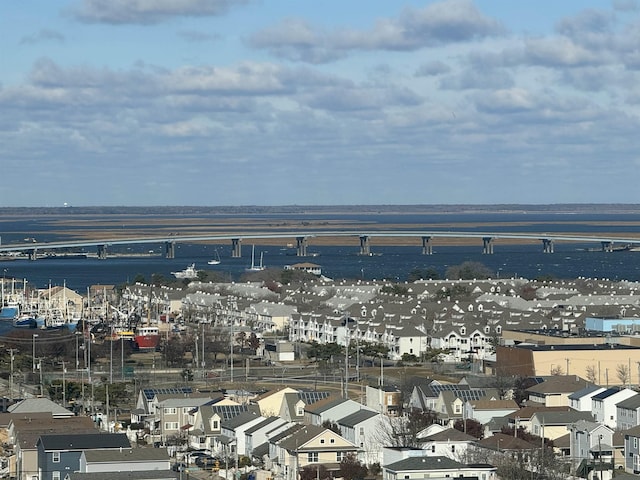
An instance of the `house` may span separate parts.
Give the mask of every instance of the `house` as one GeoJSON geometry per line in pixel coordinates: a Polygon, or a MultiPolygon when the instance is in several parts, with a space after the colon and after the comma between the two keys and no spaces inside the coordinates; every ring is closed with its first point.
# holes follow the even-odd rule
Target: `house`
{"type": "Polygon", "coordinates": [[[14,455],[9,458],[9,476],[21,480],[31,480],[33,476],[37,474],[38,464],[38,458],[37,443],[41,435],[45,433],[50,434],[99,434],[97,427],[90,417],[78,416],[67,418],[54,418],[50,412],[40,413],[4,414],[11,417],[7,430],[7,443],[14,445],[14,455]]]}
{"type": "Polygon", "coordinates": [[[624,468],[627,473],[640,474],[640,426],[635,426],[623,432],[624,434],[624,457],[625,459],[624,468]]]}
{"type": "Polygon", "coordinates": [[[79,467],[79,471],[85,473],[111,472],[170,471],[170,458],[166,448],[129,448],[127,449],[106,449],[86,450],[81,453],[79,467]]]}
{"type": "Polygon", "coordinates": [[[258,405],[260,413],[264,416],[271,416],[278,415],[282,408],[285,394],[290,393],[296,394],[299,392],[295,389],[290,387],[285,387],[280,389],[269,391],[259,396],[252,402],[258,405]]]}
{"type": "Polygon", "coordinates": [[[330,472],[337,472],[343,458],[350,454],[357,455],[358,447],[330,429],[314,425],[306,425],[297,430],[289,436],[277,442],[276,446],[277,456],[277,461],[284,472],[284,480],[297,480],[300,471],[306,467],[313,467],[317,465],[323,465],[330,472]]]}
{"type": "Polygon", "coordinates": [[[252,411],[248,411],[221,421],[221,431],[222,435],[234,440],[235,446],[232,446],[231,453],[236,453],[243,456],[247,455],[245,439],[245,433],[249,428],[262,422],[265,418],[252,411]]]}
{"type": "Polygon", "coordinates": [[[38,480],[62,480],[69,472],[80,471],[80,459],[83,451],[97,449],[101,450],[112,449],[127,449],[131,447],[128,439],[125,434],[107,433],[98,433],[96,434],[65,434],[41,435],[37,443],[38,465],[37,474],[38,480]]]}
{"type": "Polygon", "coordinates": [[[333,397],[328,397],[306,407],[305,412],[305,424],[320,426],[326,421],[336,422],[338,420],[363,408],[361,404],[350,399],[345,399],[333,397]]]}
{"type": "Polygon", "coordinates": [[[595,422],[604,424],[612,428],[616,428],[617,422],[617,410],[616,405],[620,402],[636,395],[636,392],[627,388],[617,387],[613,387],[593,396],[592,399],[592,412],[594,416],[595,422]]]}
{"type": "Polygon", "coordinates": [[[274,435],[287,429],[291,424],[282,418],[274,416],[271,416],[252,426],[244,431],[245,441],[245,450],[247,456],[256,456],[261,459],[262,455],[268,452],[268,446],[265,446],[269,434],[274,435]],[[259,452],[255,453],[253,452],[259,447],[263,447],[259,452]]]}
{"type": "Polygon", "coordinates": [[[419,457],[411,457],[383,466],[383,480],[415,480],[427,478],[461,478],[493,480],[497,480],[496,471],[496,467],[486,464],[466,465],[447,457],[441,456],[421,456],[419,457]]]}
{"type": "Polygon", "coordinates": [[[167,399],[160,395],[154,398],[154,409],[155,413],[152,417],[151,431],[153,436],[163,443],[169,440],[182,438],[186,438],[189,430],[192,429],[195,422],[195,418],[198,408],[216,402],[208,395],[180,396],[169,396],[167,399]]]}
{"type": "Polygon", "coordinates": [[[616,428],[619,430],[628,430],[640,424],[640,394],[637,394],[621,401],[616,404],[616,428]]]}
{"type": "Polygon", "coordinates": [[[465,419],[464,407],[466,402],[476,400],[497,401],[500,397],[497,389],[472,389],[468,388],[460,388],[442,389],[439,393],[433,409],[438,418],[439,423],[443,425],[453,426],[456,421],[465,419]]]}
{"type": "Polygon", "coordinates": [[[380,434],[383,420],[382,415],[373,409],[363,408],[336,421],[340,429],[341,435],[348,441],[355,445],[359,448],[359,460],[366,465],[370,465],[381,461],[381,452],[384,436],[380,434]]]}
{"type": "Polygon", "coordinates": [[[519,410],[518,404],[513,400],[488,399],[468,400],[464,405],[464,417],[468,419],[474,419],[483,425],[487,423],[494,417],[502,417],[519,410]]]}
{"type": "Polygon", "coordinates": [[[376,386],[378,387],[366,386],[366,391],[365,391],[367,407],[374,409],[386,415],[394,416],[399,415],[402,411],[402,392],[397,386],[388,385],[376,386]]]}
{"type": "Polygon", "coordinates": [[[452,428],[447,429],[437,432],[425,437],[420,437],[420,446],[426,452],[426,456],[441,456],[456,460],[464,457],[467,450],[470,445],[475,443],[476,439],[470,435],[452,428]]]}
{"type": "Polygon", "coordinates": [[[570,456],[574,462],[575,470],[576,475],[586,478],[591,478],[590,472],[594,471],[597,472],[599,477],[605,480],[612,478],[613,470],[613,455],[614,451],[613,442],[613,437],[614,431],[605,425],[599,423],[581,420],[570,425],[570,456]]]}
{"type": "Polygon", "coordinates": [[[550,411],[540,411],[533,414],[530,421],[530,432],[539,437],[546,438],[550,440],[554,440],[563,436],[569,432],[570,425],[580,421],[584,421],[593,422],[593,415],[589,412],[585,412],[570,410],[566,412],[550,411]]]}
{"type": "Polygon", "coordinates": [[[539,404],[546,407],[565,406],[569,406],[569,396],[579,390],[591,385],[591,383],[575,375],[557,375],[546,378],[544,381],[526,389],[528,396],[529,404],[539,404]]]}
{"type": "Polygon", "coordinates": [[[75,416],[75,413],[44,397],[38,398],[28,398],[20,401],[8,407],[6,412],[18,415],[26,414],[27,415],[35,413],[50,413],[53,418],[67,418],[75,416]]]}
{"type": "Polygon", "coordinates": [[[569,405],[572,409],[582,411],[591,411],[592,407],[592,402],[591,400],[593,396],[604,391],[606,389],[600,386],[594,385],[590,385],[569,395],[569,405]]]}
{"type": "Polygon", "coordinates": [[[325,391],[312,391],[302,390],[292,393],[285,393],[283,398],[279,416],[283,419],[289,422],[304,422],[305,414],[305,409],[307,405],[311,405],[330,396],[329,392],[325,391]]]}

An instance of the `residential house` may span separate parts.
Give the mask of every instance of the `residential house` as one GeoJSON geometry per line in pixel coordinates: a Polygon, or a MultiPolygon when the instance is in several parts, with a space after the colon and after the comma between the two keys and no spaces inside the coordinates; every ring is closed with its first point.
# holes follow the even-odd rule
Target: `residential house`
{"type": "Polygon", "coordinates": [[[279,389],[266,392],[252,401],[259,406],[259,410],[263,416],[271,416],[278,415],[282,408],[285,394],[290,393],[298,393],[298,390],[290,387],[286,387],[279,389]]]}
{"type": "Polygon", "coordinates": [[[571,410],[569,406],[557,407],[546,407],[539,405],[541,406],[526,406],[506,416],[508,421],[507,424],[508,428],[517,430],[521,429],[529,432],[533,432],[532,421],[533,415],[539,412],[570,412],[571,410]]]}
{"type": "Polygon", "coordinates": [[[640,424],[640,394],[637,394],[621,401],[616,404],[616,428],[619,430],[628,430],[640,424]]]}
{"type": "Polygon", "coordinates": [[[244,456],[247,455],[245,437],[245,433],[249,428],[262,422],[265,418],[252,411],[248,411],[226,419],[221,422],[221,434],[232,439],[233,443],[231,450],[231,454],[236,454],[244,456]]]}
{"type": "Polygon", "coordinates": [[[370,465],[381,461],[381,450],[385,440],[382,432],[384,420],[381,413],[371,409],[363,408],[336,421],[340,429],[341,435],[348,441],[355,445],[359,448],[359,460],[366,465],[370,465]]]}
{"type": "Polygon", "coordinates": [[[624,468],[627,473],[640,474],[640,426],[634,426],[624,432],[624,456],[625,460],[624,464],[624,468]]]}
{"type": "Polygon", "coordinates": [[[597,423],[601,423],[608,426],[613,429],[617,427],[617,410],[616,405],[620,402],[636,395],[636,392],[628,388],[616,387],[606,389],[606,390],[592,397],[592,412],[597,423]]]}
{"type": "Polygon", "coordinates": [[[291,424],[282,418],[274,416],[271,416],[252,426],[244,431],[245,441],[245,450],[247,456],[253,456],[260,458],[268,452],[268,448],[267,439],[269,434],[274,435],[287,429],[291,424]],[[256,449],[260,449],[259,451],[255,452],[256,449]]]}
{"type": "Polygon", "coordinates": [[[361,404],[350,399],[345,399],[333,397],[328,397],[305,408],[305,424],[312,425],[321,426],[325,421],[336,422],[340,419],[363,408],[361,404]]]}
{"type": "Polygon", "coordinates": [[[226,400],[213,404],[209,404],[198,407],[195,413],[193,427],[187,431],[188,439],[188,444],[191,448],[209,450],[213,453],[230,452],[230,446],[231,438],[222,434],[222,422],[241,414],[248,412],[252,412],[258,415],[260,411],[258,405],[242,405],[226,400]]]}
{"type": "Polygon", "coordinates": [[[569,406],[570,403],[569,398],[570,395],[591,385],[591,383],[575,375],[557,375],[546,378],[544,382],[539,383],[526,389],[528,396],[529,405],[533,404],[537,404],[548,407],[563,406],[569,406]]]}
{"type": "Polygon", "coordinates": [[[486,464],[481,464],[467,465],[443,456],[422,456],[420,457],[410,457],[387,465],[383,465],[383,480],[415,480],[427,478],[472,478],[488,480],[497,480],[496,467],[486,464]]]}
{"type": "Polygon", "coordinates": [[[570,410],[566,412],[558,412],[540,411],[533,414],[530,421],[531,425],[531,433],[539,437],[546,438],[550,440],[554,440],[563,436],[569,432],[570,425],[580,421],[593,421],[593,415],[589,412],[585,412],[570,410]]]}
{"type": "Polygon", "coordinates": [[[330,472],[337,472],[343,458],[350,454],[358,455],[358,447],[330,429],[314,425],[306,425],[280,441],[276,445],[278,463],[284,471],[284,480],[296,480],[301,470],[308,466],[312,468],[318,465],[323,465],[330,472]]]}
{"type": "Polygon", "coordinates": [[[442,389],[438,388],[440,391],[433,410],[437,416],[439,423],[453,427],[456,420],[462,420],[465,418],[464,407],[466,402],[476,400],[481,400],[494,401],[500,398],[497,389],[482,389],[460,388],[442,389]]]}
{"type": "Polygon", "coordinates": [[[519,410],[518,404],[513,400],[487,399],[481,399],[477,400],[470,400],[464,403],[464,417],[467,419],[473,419],[483,425],[487,423],[494,417],[502,417],[519,410]]]}
{"type": "Polygon", "coordinates": [[[577,475],[584,478],[592,478],[591,472],[597,472],[596,478],[611,479],[613,474],[613,439],[614,431],[607,426],[600,423],[581,420],[570,425],[570,457],[573,463],[572,468],[573,472],[577,475]]]}
{"type": "Polygon", "coordinates": [[[366,386],[366,391],[365,391],[367,407],[374,409],[386,415],[395,416],[402,413],[402,392],[398,387],[391,385],[376,386],[378,387],[366,386]]]}
{"type": "Polygon", "coordinates": [[[421,447],[427,456],[440,456],[449,458],[455,460],[465,457],[466,452],[470,445],[474,444],[477,439],[472,436],[458,430],[451,428],[446,429],[424,437],[420,437],[419,441],[421,447]]]}
{"type": "Polygon", "coordinates": [[[166,448],[144,448],[111,449],[98,449],[86,450],[81,453],[79,465],[79,471],[85,473],[112,472],[122,472],[126,471],[131,472],[150,471],[170,471],[170,457],[166,448]]]}
{"type": "Polygon", "coordinates": [[[158,395],[189,396],[194,393],[192,387],[178,387],[174,388],[164,388],[160,389],[156,388],[142,389],[139,390],[135,408],[131,413],[131,423],[144,423],[148,421],[150,417],[155,417],[156,411],[156,407],[160,400],[158,399],[158,395]]]}
{"type": "Polygon", "coordinates": [[[482,439],[475,443],[475,447],[469,448],[472,452],[470,457],[474,456],[474,450],[477,449],[478,457],[487,459],[488,463],[502,461],[500,457],[506,456],[521,463],[530,467],[532,462],[535,462],[536,452],[540,451],[540,445],[531,443],[517,436],[498,432],[493,435],[482,439]]]}
{"type": "Polygon", "coordinates": [[[38,460],[37,442],[42,434],[99,434],[98,428],[91,418],[83,416],[76,416],[68,418],[54,418],[50,412],[40,413],[6,414],[11,417],[7,430],[7,443],[14,445],[14,455],[9,458],[9,476],[18,480],[31,480],[33,476],[37,476],[38,460]]]}
{"type": "Polygon", "coordinates": [[[325,391],[312,391],[302,390],[292,393],[286,393],[284,394],[279,416],[283,419],[289,422],[304,422],[305,414],[305,409],[307,405],[311,405],[330,396],[329,392],[325,391]]]}
{"type": "Polygon", "coordinates": [[[125,434],[107,433],[99,433],[95,434],[65,434],[41,435],[36,445],[38,453],[38,465],[37,474],[38,480],[57,480],[66,479],[67,474],[80,470],[80,458],[83,451],[97,449],[103,450],[108,449],[126,449],[131,447],[129,440],[125,434]]]}
{"type": "Polygon", "coordinates": [[[602,392],[606,389],[600,386],[594,385],[590,385],[569,395],[569,405],[572,409],[582,411],[591,411],[592,407],[592,402],[591,400],[593,396],[602,392]]]}
{"type": "Polygon", "coordinates": [[[195,422],[195,417],[199,407],[215,403],[218,400],[214,400],[208,395],[196,395],[190,396],[170,396],[166,398],[161,395],[156,396],[154,407],[155,415],[153,416],[152,433],[156,439],[163,443],[171,439],[187,438],[188,431],[192,429],[195,422]]]}

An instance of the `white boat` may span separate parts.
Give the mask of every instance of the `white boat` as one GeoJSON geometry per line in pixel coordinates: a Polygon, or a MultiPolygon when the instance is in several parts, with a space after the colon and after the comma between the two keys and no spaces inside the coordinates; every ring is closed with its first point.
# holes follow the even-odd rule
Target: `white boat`
{"type": "Polygon", "coordinates": [[[195,264],[191,264],[184,270],[175,272],[171,272],[176,278],[181,279],[197,278],[197,271],[195,267],[195,264]]]}
{"type": "Polygon", "coordinates": [[[260,262],[257,266],[255,263],[255,245],[252,246],[251,266],[245,270],[250,271],[261,271],[265,269],[264,265],[263,264],[263,252],[260,253],[260,262]]]}
{"type": "Polygon", "coordinates": [[[217,249],[215,251],[215,258],[206,262],[210,265],[217,265],[221,263],[221,262],[217,249]]]}

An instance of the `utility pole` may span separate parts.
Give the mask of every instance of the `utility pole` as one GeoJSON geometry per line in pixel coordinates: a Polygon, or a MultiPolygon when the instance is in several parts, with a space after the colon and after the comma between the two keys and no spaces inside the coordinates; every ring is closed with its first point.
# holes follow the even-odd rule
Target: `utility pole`
{"type": "Polygon", "coordinates": [[[13,392],[13,388],[14,366],[14,352],[16,349],[11,348],[9,349],[10,355],[10,372],[9,385],[10,395],[10,399],[12,402],[14,397],[13,392]]]}
{"type": "Polygon", "coordinates": [[[66,376],[65,378],[66,370],[66,366],[64,361],[62,361],[62,392],[63,404],[63,408],[66,408],[66,376]]]}

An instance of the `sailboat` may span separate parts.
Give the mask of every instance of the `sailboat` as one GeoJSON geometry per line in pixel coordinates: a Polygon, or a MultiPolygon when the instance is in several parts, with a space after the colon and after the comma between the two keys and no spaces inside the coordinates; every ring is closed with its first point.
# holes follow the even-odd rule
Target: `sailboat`
{"type": "Polygon", "coordinates": [[[251,266],[245,270],[250,271],[261,271],[265,269],[263,265],[263,252],[260,253],[260,261],[259,265],[255,265],[255,245],[252,246],[251,266]]]}
{"type": "Polygon", "coordinates": [[[215,249],[215,258],[206,262],[210,265],[217,265],[221,263],[221,262],[217,249],[215,249]]]}

